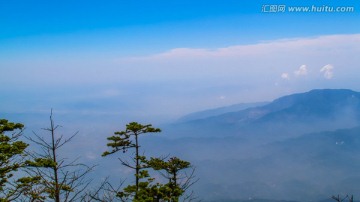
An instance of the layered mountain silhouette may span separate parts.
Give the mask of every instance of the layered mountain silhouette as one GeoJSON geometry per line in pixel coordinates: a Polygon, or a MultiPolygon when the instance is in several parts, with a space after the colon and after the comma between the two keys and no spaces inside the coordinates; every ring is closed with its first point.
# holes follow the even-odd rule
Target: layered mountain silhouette
{"type": "Polygon", "coordinates": [[[296,136],[304,133],[317,132],[325,130],[333,130],[341,128],[350,128],[356,126],[360,118],[360,93],[351,90],[341,89],[324,89],[322,90],[314,90],[304,93],[295,94],[282,97],[264,105],[245,109],[202,118],[174,124],[173,127],[178,135],[188,135],[192,132],[199,136],[218,136],[241,135],[257,135],[266,133],[270,136],[287,136],[291,135],[296,136]]]}
{"type": "Polygon", "coordinates": [[[257,102],[255,103],[242,103],[229,106],[222,107],[214,109],[206,110],[192,113],[180,118],[178,121],[179,122],[187,122],[202,119],[215,116],[221,115],[226,113],[239,111],[250,108],[255,107],[262,106],[269,103],[270,102],[257,102]]]}
{"type": "MultiPolygon", "coordinates": [[[[320,89],[281,97],[271,102],[242,109],[222,113],[218,110],[202,111],[199,116],[195,113],[165,128],[166,135],[175,138],[163,144],[167,149],[192,161],[197,167],[198,175],[201,180],[195,187],[200,196],[205,196],[204,201],[246,201],[250,198],[265,199],[269,201],[331,201],[330,196],[340,194],[354,194],[355,200],[359,198],[357,189],[360,185],[360,124],[360,92],[344,89],[320,89]]],[[[156,144],[154,140],[151,144],[156,144]]]]}
{"type": "MultiPolygon", "coordinates": [[[[294,94],[281,97],[271,102],[240,104],[193,113],[182,118],[177,122],[164,126],[156,126],[161,128],[163,133],[141,136],[141,146],[148,156],[159,156],[167,154],[189,161],[196,167],[195,175],[200,179],[192,188],[201,201],[242,202],[248,201],[261,202],[328,202],[333,201],[330,196],[339,194],[343,196],[353,194],[356,200],[360,199],[360,92],[344,89],[320,89],[302,93],[294,94]]],[[[74,131],[79,130],[78,125],[87,126],[80,129],[82,134],[89,135],[91,142],[86,144],[82,150],[78,148],[83,142],[76,142],[76,150],[85,155],[92,154],[96,155],[102,153],[106,140],[103,129],[108,129],[108,134],[118,129],[117,115],[91,115],[81,115],[74,117],[59,114],[60,119],[63,125],[73,125],[74,131]],[[88,127],[90,121],[97,121],[93,126],[88,127]],[[96,130],[95,124],[98,128],[101,123],[101,129],[96,130]],[[91,152],[87,151],[91,146],[91,152]]],[[[11,120],[22,122],[26,119],[32,121],[27,131],[36,130],[44,126],[44,121],[48,120],[48,113],[42,114],[4,114],[11,120]]],[[[119,175],[118,168],[112,160],[102,165],[107,169],[98,170],[94,175],[102,176],[119,175]]]]}

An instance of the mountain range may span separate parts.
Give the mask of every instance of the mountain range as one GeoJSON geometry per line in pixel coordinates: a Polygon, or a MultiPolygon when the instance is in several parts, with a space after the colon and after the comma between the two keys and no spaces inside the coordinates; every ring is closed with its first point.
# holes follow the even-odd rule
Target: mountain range
{"type": "Polygon", "coordinates": [[[290,95],[279,98],[267,104],[262,105],[215,115],[215,116],[202,117],[198,119],[175,123],[171,127],[173,133],[182,136],[194,133],[198,136],[218,136],[238,135],[243,137],[247,135],[263,135],[265,131],[272,139],[276,136],[285,136],[286,138],[290,135],[296,136],[304,133],[317,132],[328,130],[335,130],[341,128],[349,128],[357,126],[360,115],[360,93],[354,91],[343,89],[326,89],[322,90],[313,90],[309,92],[290,95]],[[226,128],[226,133],[223,129],[226,128]]]}
{"type": "Polygon", "coordinates": [[[192,113],[184,116],[179,119],[178,122],[187,122],[195,120],[202,119],[206,118],[220,115],[231,112],[239,111],[250,108],[255,107],[262,106],[269,103],[270,102],[257,102],[255,103],[244,103],[236,104],[229,106],[222,107],[214,109],[206,110],[192,113]]]}
{"type": "MultiPolygon", "coordinates": [[[[192,186],[193,191],[202,201],[215,202],[243,202],[247,201],[262,202],[329,202],[332,195],[341,195],[354,194],[355,200],[360,198],[360,135],[360,92],[345,89],[318,89],[307,92],[294,94],[281,97],[270,102],[246,103],[229,106],[192,113],[183,117],[171,124],[156,126],[162,129],[163,133],[145,135],[140,138],[141,149],[148,156],[172,155],[188,161],[196,168],[195,173],[199,181],[192,186]]],[[[118,160],[116,156],[112,159],[99,157],[105,149],[106,137],[119,129],[116,116],[80,115],[76,117],[71,117],[59,114],[56,120],[61,120],[60,124],[67,127],[65,133],[76,131],[80,126],[84,126],[80,131],[80,136],[75,139],[72,147],[61,152],[66,156],[74,155],[74,148],[77,156],[86,156],[89,164],[99,164],[99,168],[95,171],[94,176],[118,176],[124,178],[132,179],[132,175],[123,170],[120,164],[114,165],[118,160]]],[[[44,132],[38,129],[46,126],[48,119],[48,114],[8,114],[9,120],[17,121],[22,123],[26,120],[27,131],[44,132]]]]}
{"type": "MultiPolygon", "coordinates": [[[[191,161],[196,165],[200,181],[194,187],[201,196],[205,196],[204,201],[240,201],[255,198],[295,201],[319,201],[327,199],[336,194],[355,194],[355,200],[360,184],[360,113],[360,93],[346,89],[318,89],[305,92],[281,97],[271,102],[251,105],[247,108],[228,110],[223,113],[212,113],[232,108],[228,107],[191,114],[164,128],[165,135],[174,139],[159,141],[165,148],[191,161]]],[[[158,144],[154,141],[149,141],[149,144],[158,144]]]]}

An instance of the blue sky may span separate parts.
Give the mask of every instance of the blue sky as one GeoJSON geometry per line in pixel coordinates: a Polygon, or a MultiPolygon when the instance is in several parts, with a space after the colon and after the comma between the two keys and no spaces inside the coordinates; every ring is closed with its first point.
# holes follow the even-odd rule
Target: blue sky
{"type": "Polygon", "coordinates": [[[15,1],[1,1],[0,6],[1,31],[0,40],[10,50],[15,48],[14,52],[33,50],[51,52],[67,50],[70,44],[74,49],[89,50],[118,51],[121,55],[134,54],[140,54],[170,49],[176,47],[203,47],[214,48],[228,45],[249,43],[286,37],[310,36],[337,33],[355,33],[359,32],[358,20],[360,16],[360,12],[331,14],[325,13],[261,13],[262,5],[309,6],[313,5],[346,6],[353,6],[360,9],[357,1],[323,1],[319,0],[307,1],[241,1],[237,0],[219,1],[109,1],[105,3],[98,1],[38,1],[34,2],[13,0],[15,1]],[[21,41],[26,43],[20,45],[21,41]]]}
{"type": "Polygon", "coordinates": [[[159,119],[174,118],[193,111],[243,102],[270,100],[285,94],[309,90],[313,88],[351,88],[359,91],[356,77],[360,72],[356,70],[359,60],[357,54],[360,29],[360,2],[351,0],[341,1],[310,0],[296,1],[265,0],[189,1],[108,1],[104,2],[91,0],[83,1],[51,1],[40,0],[35,2],[15,0],[11,1],[0,0],[0,60],[2,103],[0,112],[48,111],[52,107],[64,113],[118,113],[122,112],[123,116],[142,119],[159,119]],[[260,11],[264,5],[307,6],[353,6],[356,11],[341,13],[293,13],[289,12],[265,13],[260,11]]]}

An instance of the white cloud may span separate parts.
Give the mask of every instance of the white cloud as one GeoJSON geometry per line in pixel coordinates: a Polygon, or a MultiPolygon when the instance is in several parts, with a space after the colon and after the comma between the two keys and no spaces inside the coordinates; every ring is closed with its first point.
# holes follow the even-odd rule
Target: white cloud
{"type": "Polygon", "coordinates": [[[301,77],[309,76],[308,82],[319,82],[311,79],[316,77],[310,77],[310,66],[318,66],[325,63],[340,64],[346,62],[347,68],[353,68],[352,64],[356,63],[356,57],[349,57],[354,55],[356,51],[360,51],[360,34],[342,35],[323,36],[311,38],[302,38],[278,40],[247,45],[241,45],[210,49],[177,48],[162,53],[140,57],[125,58],[117,60],[118,66],[123,67],[122,74],[128,76],[122,80],[135,81],[166,81],[170,80],[175,81],[197,81],[203,83],[216,83],[222,85],[225,83],[237,83],[241,82],[250,85],[258,86],[266,84],[274,83],[279,76],[283,79],[292,78],[292,76],[301,77]],[[304,63],[295,70],[281,68],[284,67],[293,67],[300,63],[304,63]],[[288,73],[288,77],[281,74],[288,73]],[[221,83],[217,82],[221,79],[221,83]]]}
{"type": "MultiPolygon", "coordinates": [[[[127,102],[140,107],[139,114],[155,114],[190,111],[215,105],[213,102],[219,102],[220,95],[232,95],[230,99],[236,102],[242,102],[271,100],[277,95],[287,94],[322,87],[337,88],[340,82],[346,88],[358,89],[359,83],[355,78],[360,72],[358,66],[360,59],[357,55],[360,51],[360,33],[351,35],[337,35],[290,39],[263,42],[246,45],[240,45],[210,49],[177,48],[157,54],[148,55],[141,57],[120,57],[99,53],[99,57],[91,57],[76,60],[70,57],[51,57],[43,61],[41,56],[25,60],[26,56],[19,55],[14,59],[0,59],[0,68],[3,74],[0,82],[3,89],[10,92],[7,88],[19,89],[23,86],[28,86],[34,89],[42,88],[57,89],[61,92],[66,92],[77,97],[79,92],[108,98],[112,97],[123,100],[125,104],[119,108],[127,110],[127,102]],[[319,77],[323,75],[328,79],[333,78],[333,65],[342,70],[336,73],[337,82],[327,82],[319,77]],[[306,86],[300,78],[281,86],[279,80],[293,79],[296,75],[302,77],[306,76],[306,86]],[[331,64],[331,67],[327,65],[316,75],[311,75],[310,67],[321,67],[326,64],[331,64]],[[160,98],[168,103],[168,107],[164,108],[160,98]],[[105,91],[98,91],[104,87],[105,91]],[[147,112],[140,111],[146,108],[147,112]],[[279,85],[273,85],[277,81],[279,85]]],[[[12,104],[11,99],[9,95],[6,102],[12,104]]],[[[30,108],[25,105],[24,109],[30,108]]]]}
{"type": "MultiPolygon", "coordinates": [[[[52,84],[61,84],[65,82],[69,85],[78,85],[99,83],[99,84],[153,82],[179,80],[198,81],[210,78],[220,77],[225,81],[234,82],[235,77],[242,81],[249,80],[250,82],[273,78],[272,83],[283,72],[294,72],[290,69],[284,69],[280,67],[291,67],[305,61],[308,66],[317,66],[326,63],[336,64],[346,63],[347,68],[354,68],[358,58],[354,55],[360,51],[360,34],[351,35],[336,35],[305,38],[286,39],[263,42],[247,45],[237,45],[212,49],[176,48],[160,53],[146,56],[114,58],[113,56],[105,57],[92,57],[87,60],[77,60],[65,57],[60,60],[56,57],[43,61],[40,57],[32,60],[23,60],[20,55],[16,60],[0,60],[0,66],[7,68],[2,82],[12,85],[29,83],[34,84],[38,83],[42,86],[52,84]],[[10,78],[18,78],[16,84],[10,78]]],[[[307,66],[301,66],[295,73],[300,76],[308,74],[307,66]]],[[[115,92],[107,92],[108,96],[118,94],[115,92]]]]}
{"type": "Polygon", "coordinates": [[[334,75],[333,71],[334,67],[334,66],[330,64],[326,64],[328,65],[323,66],[320,70],[321,73],[322,71],[324,78],[328,79],[332,79],[334,75]]]}
{"type": "Polygon", "coordinates": [[[282,73],[281,76],[282,79],[289,80],[290,78],[288,73],[282,73]]]}
{"type": "Polygon", "coordinates": [[[294,71],[294,74],[297,76],[304,76],[308,74],[308,70],[306,65],[301,65],[298,70],[294,71]]]}
{"type": "Polygon", "coordinates": [[[127,61],[157,60],[181,58],[181,59],[198,58],[196,59],[212,57],[218,58],[227,57],[247,57],[263,55],[275,55],[281,52],[282,56],[282,59],[286,59],[288,55],[298,54],[299,58],[304,55],[311,55],[315,53],[330,52],[334,52],[339,47],[352,49],[352,51],[358,50],[360,46],[353,44],[356,42],[360,42],[360,34],[355,34],[353,35],[330,35],[311,38],[297,38],[268,41],[247,45],[237,45],[212,49],[192,48],[175,48],[162,53],[141,57],[132,57],[124,59],[127,61]],[[320,50],[319,47],[323,47],[320,50]]]}

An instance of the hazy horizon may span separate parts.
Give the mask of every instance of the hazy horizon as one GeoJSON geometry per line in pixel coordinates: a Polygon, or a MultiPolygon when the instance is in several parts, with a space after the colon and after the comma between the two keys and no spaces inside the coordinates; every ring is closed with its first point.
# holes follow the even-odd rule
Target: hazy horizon
{"type": "Polygon", "coordinates": [[[291,94],[307,92],[314,89],[349,89],[360,92],[360,5],[358,0],[314,0],[302,1],[270,0],[178,0],[168,1],[160,0],[118,1],[76,0],[48,1],[0,0],[0,117],[25,124],[24,135],[43,134],[41,128],[48,126],[50,110],[53,109],[55,122],[63,127],[60,132],[68,135],[81,131],[71,146],[61,152],[65,156],[79,155],[87,163],[100,164],[94,175],[103,177],[112,173],[118,174],[120,179],[130,175],[120,164],[113,166],[113,159],[100,157],[106,149],[106,138],[116,131],[123,130],[127,122],[134,121],[164,128],[164,133],[144,138],[144,149],[149,154],[168,153],[190,161],[198,167],[198,176],[204,179],[194,187],[206,200],[256,197],[300,200],[305,194],[308,199],[325,199],[330,194],[342,194],[344,190],[354,192],[359,177],[356,170],[360,165],[355,154],[359,154],[356,134],[360,128],[351,128],[359,122],[351,116],[353,109],[358,119],[358,97],[354,103],[344,101],[340,103],[350,104],[347,109],[338,109],[339,102],[330,103],[331,115],[340,115],[338,123],[329,125],[333,117],[326,117],[326,112],[313,110],[318,106],[316,100],[306,106],[297,105],[282,114],[270,106],[268,111],[259,111],[265,116],[261,125],[250,117],[257,112],[226,116],[224,120],[206,120],[200,125],[166,125],[190,113],[243,103],[266,102],[291,94]],[[340,146],[353,140],[349,148],[340,146]],[[299,110],[311,106],[304,114],[299,110]],[[338,159],[343,159],[341,166],[336,163],[338,159]],[[302,120],[302,116],[316,121],[302,120]],[[320,132],[315,137],[311,136],[315,132],[320,132]],[[294,118],[293,124],[287,117],[294,118]]]}
{"type": "MultiPolygon", "coordinates": [[[[110,1],[101,5],[95,1],[85,1],[53,3],[41,0],[35,3],[2,1],[0,5],[0,25],[3,29],[0,33],[0,69],[2,73],[0,89],[2,94],[0,111],[5,113],[28,112],[47,112],[52,108],[60,113],[115,114],[125,119],[153,120],[159,122],[175,119],[192,112],[241,103],[270,101],[280,96],[322,88],[346,88],[360,91],[358,78],[360,59],[357,55],[360,50],[360,22],[356,19],[360,15],[356,1],[346,1],[346,5],[336,1],[327,1],[326,6],[353,6],[355,12],[329,13],[282,12],[270,13],[261,10],[267,5],[275,5],[275,2],[246,1],[248,2],[230,1],[226,4],[215,1],[180,1],[168,2],[158,1],[152,2],[140,1],[142,3],[110,1]]],[[[318,1],[276,3],[276,5],[295,6],[305,6],[320,5],[318,1]]]]}

